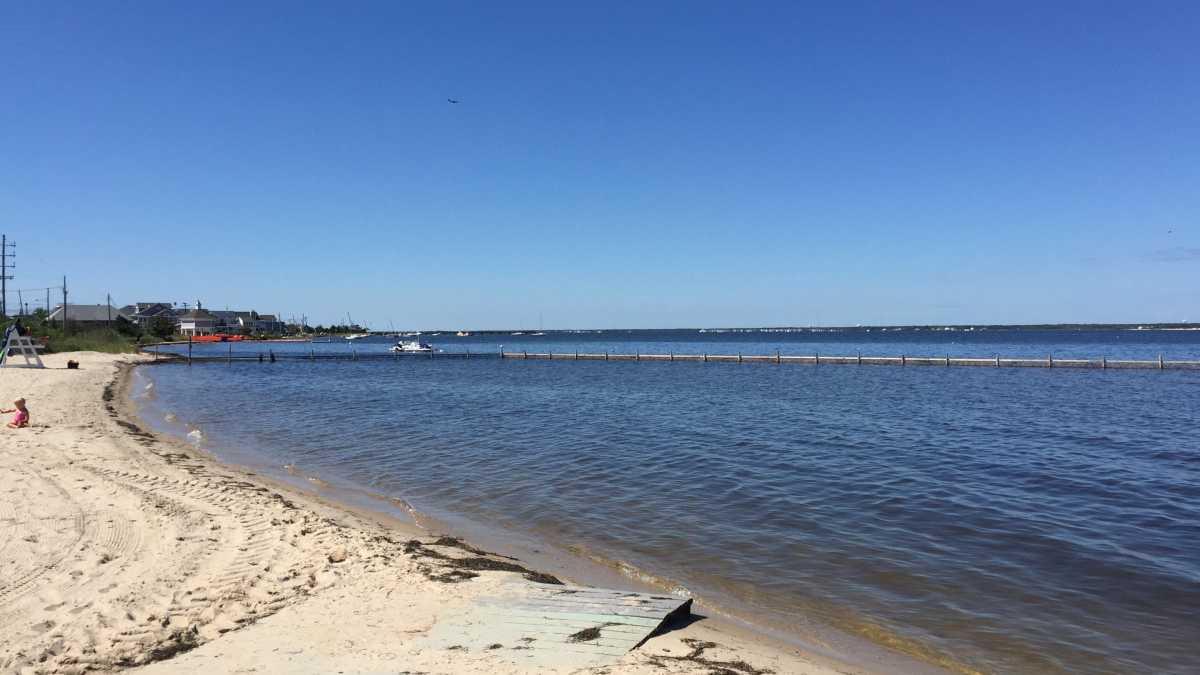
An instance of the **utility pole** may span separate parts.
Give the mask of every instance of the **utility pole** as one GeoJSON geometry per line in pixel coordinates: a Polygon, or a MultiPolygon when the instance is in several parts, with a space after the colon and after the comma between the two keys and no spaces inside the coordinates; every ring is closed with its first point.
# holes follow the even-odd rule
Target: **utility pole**
{"type": "Polygon", "coordinates": [[[63,299],[62,308],[63,309],[62,316],[62,322],[63,332],[67,333],[67,303],[68,291],[66,277],[63,277],[62,292],[63,299]]]}
{"type": "Polygon", "coordinates": [[[46,291],[46,306],[45,304],[46,315],[45,317],[47,325],[49,325],[49,315],[51,311],[50,306],[50,294],[51,288],[47,286],[46,291]]]}
{"type": "Polygon", "coordinates": [[[21,289],[18,289],[18,316],[21,315],[28,314],[25,310],[25,306],[21,289]]]}
{"type": "Polygon", "coordinates": [[[112,310],[111,301],[111,294],[106,294],[106,311],[107,313],[106,328],[111,329],[111,308],[112,310]]]}
{"type": "Polygon", "coordinates": [[[9,259],[15,257],[15,243],[8,243],[6,235],[0,235],[0,317],[6,318],[8,316],[7,311],[7,299],[6,284],[7,280],[14,278],[8,274],[9,269],[15,268],[15,264],[10,264],[9,259]],[[9,253],[10,246],[14,251],[13,253],[9,253]]]}

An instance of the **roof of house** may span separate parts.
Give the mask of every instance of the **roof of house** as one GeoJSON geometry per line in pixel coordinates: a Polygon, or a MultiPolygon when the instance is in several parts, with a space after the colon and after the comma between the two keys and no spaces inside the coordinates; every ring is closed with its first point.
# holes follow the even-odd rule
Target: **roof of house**
{"type": "MultiPolygon", "coordinates": [[[[84,305],[67,303],[67,320],[72,321],[99,322],[122,318],[126,320],[131,320],[129,315],[123,312],[118,308],[107,305],[84,305]]],[[[53,320],[61,319],[63,307],[60,303],[50,314],[48,319],[53,320]]]]}
{"type": "Polygon", "coordinates": [[[132,316],[152,317],[167,314],[174,314],[172,306],[167,303],[137,303],[139,304],[123,307],[122,311],[132,316]]]}
{"type": "Polygon", "coordinates": [[[212,313],[204,309],[192,309],[178,316],[182,320],[192,321],[199,320],[214,320],[215,318],[212,313]]]}
{"type": "Polygon", "coordinates": [[[241,319],[246,322],[251,322],[258,319],[260,315],[255,311],[236,311],[228,310],[220,311],[214,310],[212,313],[219,318],[229,321],[241,319]]]}

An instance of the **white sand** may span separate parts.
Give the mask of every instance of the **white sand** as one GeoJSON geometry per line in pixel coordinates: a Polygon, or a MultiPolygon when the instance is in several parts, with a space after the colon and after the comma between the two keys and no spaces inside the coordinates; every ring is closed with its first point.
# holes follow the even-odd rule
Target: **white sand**
{"type": "MultiPolygon", "coordinates": [[[[438,561],[403,550],[413,536],[429,543],[433,536],[327,504],[316,498],[219,464],[175,442],[145,433],[122,417],[121,392],[110,387],[121,363],[137,361],[137,357],[78,353],[48,356],[46,370],[0,369],[0,402],[22,396],[28,399],[33,427],[0,432],[0,672],[75,672],[147,665],[146,672],[355,673],[359,672],[530,673],[528,661],[511,648],[476,651],[443,648],[428,638],[438,626],[460,619],[480,598],[523,587],[520,573],[488,571],[454,584],[429,579],[448,572],[438,561]],[[82,362],[81,370],[65,370],[68,357],[82,362]]],[[[809,673],[860,672],[706,619],[660,635],[608,667],[578,669],[565,664],[540,668],[539,672],[635,673],[809,673]]],[[[452,558],[475,555],[450,546],[434,548],[452,558]]]]}

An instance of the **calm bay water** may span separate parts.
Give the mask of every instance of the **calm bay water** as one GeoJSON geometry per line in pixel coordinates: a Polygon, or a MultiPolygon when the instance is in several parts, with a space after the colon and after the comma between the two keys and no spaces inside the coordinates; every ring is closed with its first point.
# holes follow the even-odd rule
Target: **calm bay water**
{"type": "MultiPolygon", "coordinates": [[[[302,471],[407,499],[419,508],[453,513],[622,560],[714,600],[769,618],[772,624],[802,626],[812,618],[869,635],[891,634],[932,648],[988,672],[1197,672],[1200,668],[1200,463],[1200,373],[1193,371],[1123,371],[476,360],[418,360],[245,363],[160,367],[147,372],[156,384],[146,414],[160,420],[169,413],[203,432],[210,448],[247,451],[274,465],[296,464],[302,471]]],[[[709,353],[976,355],[1200,359],[1200,333],[1153,331],[991,331],[966,334],[793,334],[664,332],[428,339],[450,351],[520,350],[709,353]]],[[[236,344],[238,350],[384,350],[386,341],[353,344],[236,344]]],[[[226,344],[195,348],[223,354],[226,344]]]]}

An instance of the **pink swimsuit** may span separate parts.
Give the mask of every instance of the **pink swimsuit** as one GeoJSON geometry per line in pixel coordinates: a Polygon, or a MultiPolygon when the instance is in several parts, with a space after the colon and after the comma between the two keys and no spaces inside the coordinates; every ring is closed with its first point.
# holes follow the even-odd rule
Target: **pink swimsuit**
{"type": "Polygon", "coordinates": [[[25,411],[17,410],[12,421],[14,425],[20,426],[27,423],[29,418],[28,413],[25,411]]]}

